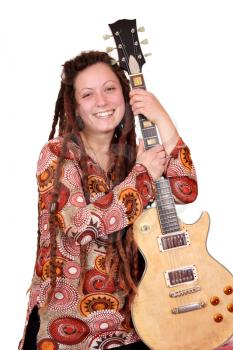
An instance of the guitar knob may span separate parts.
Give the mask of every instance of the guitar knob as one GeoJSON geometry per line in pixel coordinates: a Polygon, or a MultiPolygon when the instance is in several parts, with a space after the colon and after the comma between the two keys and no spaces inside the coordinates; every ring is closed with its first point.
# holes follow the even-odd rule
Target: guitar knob
{"type": "Polygon", "coordinates": [[[233,312],[233,303],[230,304],[229,305],[228,303],[227,308],[229,312],[233,312]]]}
{"type": "Polygon", "coordinates": [[[213,296],[212,298],[211,296],[210,303],[215,306],[219,304],[220,300],[218,296],[213,296]]]}
{"type": "Polygon", "coordinates": [[[145,224],[141,226],[141,230],[142,232],[146,232],[150,230],[150,226],[146,224],[145,224]]]}
{"type": "Polygon", "coordinates": [[[228,287],[227,285],[224,289],[224,293],[227,295],[229,295],[233,293],[233,287],[228,285],[228,287]]]}
{"type": "Polygon", "coordinates": [[[220,323],[223,319],[223,315],[221,314],[216,314],[214,317],[215,322],[220,323]]]}

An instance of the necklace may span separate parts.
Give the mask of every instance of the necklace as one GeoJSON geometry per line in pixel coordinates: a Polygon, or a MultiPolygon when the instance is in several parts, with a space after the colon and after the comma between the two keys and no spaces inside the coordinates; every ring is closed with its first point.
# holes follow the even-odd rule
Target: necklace
{"type": "Polygon", "coordinates": [[[106,154],[103,155],[103,160],[102,158],[100,163],[99,159],[95,151],[91,145],[90,145],[86,139],[85,137],[84,139],[84,144],[86,149],[89,154],[89,155],[96,163],[99,167],[107,173],[109,172],[110,164],[110,158],[111,154],[110,151],[106,154]],[[91,150],[91,154],[90,156],[90,152],[91,150]],[[88,151],[89,150],[89,152],[88,151]]]}

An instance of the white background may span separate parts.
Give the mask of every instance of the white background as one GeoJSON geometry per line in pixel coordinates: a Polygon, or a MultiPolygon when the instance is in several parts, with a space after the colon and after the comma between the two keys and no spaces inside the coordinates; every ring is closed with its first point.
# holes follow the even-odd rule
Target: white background
{"type": "Polygon", "coordinates": [[[88,1],[56,0],[22,1],[7,1],[0,9],[1,111],[1,138],[1,243],[0,247],[1,255],[1,348],[16,349],[23,330],[27,303],[26,291],[30,284],[35,257],[37,224],[37,191],[35,177],[36,164],[40,150],[47,139],[52,121],[54,106],[60,83],[61,65],[68,59],[72,58],[82,50],[101,49],[113,45],[113,41],[103,42],[102,34],[109,33],[108,24],[122,18],[137,19],[138,26],[144,25],[147,32],[141,34],[140,39],[149,38],[149,44],[143,52],[152,52],[152,56],[148,58],[143,70],[148,90],[152,90],[174,120],[181,135],[190,147],[197,171],[199,183],[199,196],[195,203],[178,209],[183,222],[195,222],[203,209],[209,211],[211,218],[211,227],[207,245],[210,253],[233,272],[232,249],[232,169],[232,125],[233,107],[232,103],[233,67],[232,45],[233,41],[232,1],[222,0],[188,0],[120,1],[88,1]]]}

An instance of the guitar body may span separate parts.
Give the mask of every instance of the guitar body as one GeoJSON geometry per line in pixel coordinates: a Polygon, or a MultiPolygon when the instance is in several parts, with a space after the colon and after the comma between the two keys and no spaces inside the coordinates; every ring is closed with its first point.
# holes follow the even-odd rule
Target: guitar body
{"type": "Polygon", "coordinates": [[[180,223],[181,230],[189,233],[190,244],[184,247],[179,247],[161,252],[157,238],[161,233],[160,225],[156,208],[151,208],[144,211],[134,224],[134,238],[145,260],[146,267],[138,288],[138,292],[132,306],[132,316],[135,328],[139,335],[148,346],[155,350],[212,350],[229,339],[233,332],[233,277],[230,272],[209,255],[206,248],[206,243],[209,227],[209,215],[204,211],[198,221],[191,225],[180,223]],[[194,266],[197,273],[195,281],[191,281],[168,287],[164,272],[186,266],[194,266]],[[183,312],[185,305],[194,305],[198,303],[205,306],[196,309],[183,312]],[[174,297],[169,296],[170,291],[178,292],[178,296],[174,297]],[[191,293],[191,289],[196,287],[201,289],[191,293]],[[180,312],[174,313],[170,310],[178,310],[180,306],[180,312]],[[185,291],[190,290],[186,295],[185,291]]]}

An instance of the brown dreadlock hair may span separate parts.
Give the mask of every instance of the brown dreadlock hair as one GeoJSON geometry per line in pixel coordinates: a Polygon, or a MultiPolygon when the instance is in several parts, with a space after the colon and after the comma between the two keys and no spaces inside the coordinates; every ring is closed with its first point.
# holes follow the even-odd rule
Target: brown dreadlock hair
{"type": "MultiPolygon", "coordinates": [[[[90,201],[90,192],[88,186],[88,179],[87,156],[80,134],[80,128],[77,122],[75,114],[76,104],[74,86],[74,81],[78,74],[86,68],[100,62],[108,65],[118,78],[121,85],[126,107],[124,116],[120,124],[116,127],[114,135],[111,142],[111,163],[115,163],[112,172],[112,178],[114,186],[118,184],[128,175],[135,163],[136,157],[136,139],[134,125],[134,117],[129,102],[129,82],[123,70],[112,59],[106,52],[94,51],[87,51],[64,63],[60,89],[56,103],[54,117],[51,131],[49,136],[49,140],[53,139],[55,135],[57,124],[59,125],[59,131],[58,135],[62,136],[63,140],[61,152],[59,158],[54,181],[54,188],[52,197],[49,223],[50,227],[50,281],[51,285],[46,304],[50,301],[53,292],[56,285],[56,236],[59,225],[56,218],[57,203],[61,184],[59,180],[62,170],[62,166],[67,150],[67,143],[71,140],[79,146],[81,151],[81,156],[79,163],[83,174],[82,183],[87,205],[90,201]]],[[[107,248],[106,261],[106,268],[110,275],[117,274],[117,278],[120,282],[121,287],[124,291],[128,301],[125,306],[129,308],[136,290],[136,286],[139,274],[138,267],[138,250],[133,238],[132,224],[125,229],[114,234],[109,235],[109,243],[107,248]]],[[[85,268],[85,254],[86,248],[84,244],[81,247],[81,256],[82,272],[85,268]]],[[[84,274],[81,274],[80,281],[81,286],[84,274]]]]}

